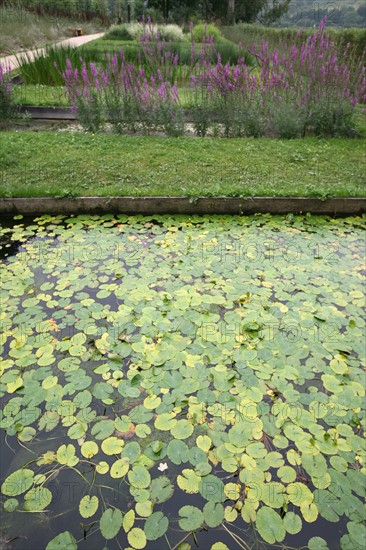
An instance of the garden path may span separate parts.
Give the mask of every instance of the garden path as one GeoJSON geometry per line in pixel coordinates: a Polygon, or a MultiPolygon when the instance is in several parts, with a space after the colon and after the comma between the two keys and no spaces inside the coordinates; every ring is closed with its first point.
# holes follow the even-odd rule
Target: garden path
{"type": "MultiPolygon", "coordinates": [[[[45,51],[45,48],[31,50],[22,52],[20,52],[16,55],[12,55],[0,58],[0,64],[3,67],[4,71],[13,70],[18,67],[21,54],[35,58],[40,55],[45,51]]],[[[95,34],[87,35],[65,39],[53,45],[57,46],[72,46],[77,47],[102,37],[105,33],[97,33],[95,34]]]]}

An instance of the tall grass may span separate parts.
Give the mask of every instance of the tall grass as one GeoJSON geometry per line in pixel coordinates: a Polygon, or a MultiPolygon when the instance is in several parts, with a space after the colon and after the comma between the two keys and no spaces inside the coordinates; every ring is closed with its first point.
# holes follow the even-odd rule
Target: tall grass
{"type": "MultiPolygon", "coordinates": [[[[233,42],[237,44],[241,43],[245,46],[267,41],[271,50],[278,48],[284,43],[296,40],[301,36],[304,41],[313,34],[313,29],[279,28],[274,28],[242,23],[237,25],[221,27],[222,34],[233,42]]],[[[362,57],[366,49],[366,29],[339,29],[329,28],[327,31],[331,38],[335,43],[338,48],[344,50],[349,42],[350,47],[358,57],[362,57]]]]}
{"type": "Polygon", "coordinates": [[[31,54],[25,53],[18,54],[17,58],[19,62],[19,67],[18,71],[24,84],[34,84],[56,86],[62,86],[64,82],[61,74],[66,68],[66,63],[67,59],[71,60],[75,68],[81,68],[83,61],[90,63],[96,59],[93,55],[78,48],[66,47],[58,47],[53,46],[46,47],[44,51],[34,58],[31,54]]]}
{"type": "MultiPolygon", "coordinates": [[[[64,84],[61,73],[65,71],[67,58],[71,61],[73,67],[81,69],[83,62],[89,63],[93,62],[102,67],[107,66],[106,53],[114,54],[123,51],[125,62],[131,63],[145,70],[147,74],[151,74],[150,64],[155,55],[143,42],[137,43],[132,42],[120,44],[114,41],[105,42],[101,40],[96,43],[90,43],[80,48],[62,47],[48,47],[34,59],[32,55],[18,54],[19,64],[18,70],[24,84],[35,84],[57,86],[64,84]]],[[[172,56],[177,57],[178,61],[175,75],[179,74],[178,80],[182,80],[183,68],[193,63],[198,63],[202,52],[202,44],[198,43],[193,46],[187,42],[170,42],[166,44],[172,56]]],[[[229,42],[215,44],[215,47],[206,52],[210,62],[215,63],[219,54],[222,62],[236,64],[240,58],[244,58],[247,65],[253,64],[253,60],[247,51],[229,42]]],[[[169,82],[174,83],[173,76],[169,82]]],[[[150,45],[155,41],[149,41],[150,45]]]]}

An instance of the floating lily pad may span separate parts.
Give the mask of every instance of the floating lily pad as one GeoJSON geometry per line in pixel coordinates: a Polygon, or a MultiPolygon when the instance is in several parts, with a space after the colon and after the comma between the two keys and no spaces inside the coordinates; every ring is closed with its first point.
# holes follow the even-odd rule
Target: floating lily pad
{"type": "Polygon", "coordinates": [[[80,514],[83,518],[89,518],[93,516],[96,512],[98,508],[99,504],[99,500],[97,496],[93,496],[91,497],[87,495],[81,499],[79,506],[79,510],[80,514]]]}
{"type": "Polygon", "coordinates": [[[51,540],[46,546],[46,550],[77,550],[77,544],[75,539],[73,535],[68,531],[66,531],[61,533],[51,540]]]}
{"type": "Polygon", "coordinates": [[[100,521],[100,528],[102,536],[107,540],[110,540],[116,537],[122,526],[122,519],[123,519],[121,511],[118,509],[108,509],[103,512],[100,521]]]}
{"type": "Polygon", "coordinates": [[[172,496],[174,492],[174,487],[171,481],[168,477],[164,476],[160,476],[152,480],[150,488],[150,497],[153,502],[157,503],[161,503],[169,500],[172,496]]]}
{"type": "Polygon", "coordinates": [[[51,503],[52,499],[52,493],[48,488],[44,487],[36,487],[31,489],[24,496],[24,508],[29,511],[36,512],[44,510],[51,503]]]}
{"type": "Polygon", "coordinates": [[[264,540],[270,544],[273,544],[277,542],[281,542],[285,537],[286,532],[285,527],[280,515],[271,508],[264,506],[257,512],[256,522],[256,526],[260,535],[264,540]]]}
{"type": "Polygon", "coordinates": [[[157,540],[165,534],[168,529],[169,523],[168,518],[161,512],[159,511],[152,514],[146,521],[144,527],[144,531],[146,535],[147,540],[153,540],[151,541],[157,540]]]}
{"type": "Polygon", "coordinates": [[[179,513],[179,526],[185,531],[194,531],[201,527],[204,521],[204,514],[199,508],[192,506],[187,505],[180,508],[179,513]]]}
{"type": "Polygon", "coordinates": [[[150,484],[151,479],[148,470],[144,467],[139,465],[135,465],[128,473],[128,479],[131,484],[135,487],[141,489],[148,487],[150,484]]]}
{"type": "Polygon", "coordinates": [[[33,484],[34,473],[31,469],[24,468],[16,471],[11,474],[6,478],[1,487],[1,491],[4,495],[9,496],[16,496],[21,494],[27,491],[33,484]]]}

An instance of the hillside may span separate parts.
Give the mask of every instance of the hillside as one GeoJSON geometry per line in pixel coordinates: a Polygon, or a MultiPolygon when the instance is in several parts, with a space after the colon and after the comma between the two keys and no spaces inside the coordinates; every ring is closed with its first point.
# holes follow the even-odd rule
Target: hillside
{"type": "Polygon", "coordinates": [[[274,26],[289,27],[287,26],[302,27],[310,27],[317,26],[326,15],[328,19],[328,25],[334,27],[364,27],[366,24],[366,5],[364,0],[337,0],[337,2],[333,2],[329,0],[292,0],[288,13],[274,26]]]}
{"type": "Polygon", "coordinates": [[[90,21],[82,20],[75,16],[71,18],[42,15],[7,5],[8,6],[0,6],[0,56],[5,55],[25,49],[29,49],[42,46],[73,36],[73,30],[76,28],[82,28],[84,34],[92,34],[104,29],[100,20],[96,19],[90,21]]]}

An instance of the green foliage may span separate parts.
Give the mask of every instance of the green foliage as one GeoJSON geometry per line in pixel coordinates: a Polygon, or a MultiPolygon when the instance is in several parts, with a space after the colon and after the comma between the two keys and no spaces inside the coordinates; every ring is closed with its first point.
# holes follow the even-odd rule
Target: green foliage
{"type": "MultiPolygon", "coordinates": [[[[143,35],[144,31],[144,27],[142,23],[124,23],[124,24],[112,26],[102,39],[107,40],[127,40],[125,41],[139,40],[143,35]]],[[[156,25],[156,24],[146,28],[145,26],[145,32],[152,30],[153,34],[159,33],[160,37],[168,41],[172,40],[178,42],[184,40],[183,30],[178,25],[170,24],[162,24],[156,25]]]]}
{"type": "Polygon", "coordinates": [[[192,39],[198,42],[202,42],[203,38],[207,38],[211,37],[216,42],[222,41],[223,37],[218,27],[211,23],[209,24],[199,24],[194,26],[192,33],[192,39]]]}
{"type": "Polygon", "coordinates": [[[64,531],[52,539],[47,545],[46,550],[77,550],[77,544],[75,539],[72,534],[68,531],[64,531]]]}
{"type": "Polygon", "coordinates": [[[102,515],[100,521],[100,528],[102,536],[107,540],[113,539],[119,532],[122,525],[122,512],[118,509],[114,509],[108,508],[110,509],[105,510],[102,515]]]}
{"type": "Polygon", "coordinates": [[[19,66],[18,71],[24,84],[32,84],[56,86],[64,86],[64,81],[62,74],[66,68],[66,62],[69,58],[74,67],[80,70],[83,64],[80,57],[87,63],[95,60],[95,56],[81,49],[70,47],[57,47],[53,46],[45,48],[45,51],[43,52],[34,59],[33,56],[26,53],[18,54],[19,66]]]}

